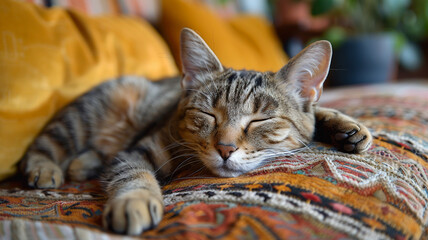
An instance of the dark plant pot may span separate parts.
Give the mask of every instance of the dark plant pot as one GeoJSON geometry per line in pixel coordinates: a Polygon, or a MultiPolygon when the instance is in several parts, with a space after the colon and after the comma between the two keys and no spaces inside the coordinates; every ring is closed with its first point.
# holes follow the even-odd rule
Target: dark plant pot
{"type": "Polygon", "coordinates": [[[386,34],[376,34],[372,35],[364,35],[353,37],[348,39],[342,44],[338,48],[334,48],[333,53],[332,62],[328,79],[327,85],[331,86],[354,85],[366,84],[385,83],[391,80],[393,76],[395,64],[394,53],[394,45],[392,37],[386,34]]]}

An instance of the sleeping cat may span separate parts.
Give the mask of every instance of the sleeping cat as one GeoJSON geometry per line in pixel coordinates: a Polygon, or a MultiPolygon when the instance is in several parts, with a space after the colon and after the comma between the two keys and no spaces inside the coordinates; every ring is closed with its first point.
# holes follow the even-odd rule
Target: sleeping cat
{"type": "Polygon", "coordinates": [[[315,137],[332,143],[343,152],[360,153],[369,148],[372,138],[367,128],[345,115],[335,110],[317,107],[316,103],[320,97],[324,80],[328,74],[332,52],[330,42],[320,41],[307,47],[276,73],[236,70],[224,67],[203,40],[192,30],[184,29],[181,34],[181,56],[184,75],[182,79],[174,78],[153,82],[137,77],[124,77],[103,83],[67,106],[53,118],[31,145],[20,163],[20,170],[26,177],[29,186],[37,188],[57,188],[63,183],[65,173],[72,180],[84,180],[95,176],[103,168],[105,173],[103,179],[108,198],[103,217],[103,226],[118,233],[137,235],[159,223],[163,214],[163,201],[158,179],[170,175],[182,161],[198,159],[203,166],[214,174],[223,177],[235,177],[259,167],[274,157],[290,153],[303,147],[315,137]]]}

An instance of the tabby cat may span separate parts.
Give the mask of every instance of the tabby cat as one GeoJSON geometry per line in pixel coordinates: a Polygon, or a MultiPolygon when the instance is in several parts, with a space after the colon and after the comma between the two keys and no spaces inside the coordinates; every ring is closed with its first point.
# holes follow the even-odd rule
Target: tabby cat
{"type": "Polygon", "coordinates": [[[184,75],[181,79],[173,78],[152,82],[136,77],[124,77],[103,83],[68,105],[53,118],[31,145],[20,163],[20,170],[26,177],[29,186],[37,188],[58,188],[63,183],[65,172],[70,180],[84,180],[95,176],[103,168],[105,173],[103,179],[108,198],[103,217],[103,226],[118,233],[137,235],[159,223],[163,215],[163,200],[160,187],[157,179],[170,175],[180,163],[197,158],[203,166],[214,174],[223,177],[235,177],[259,167],[274,157],[292,153],[308,144],[314,136],[332,143],[344,152],[361,153],[369,148],[372,138],[367,128],[345,115],[335,110],[317,107],[316,103],[320,97],[324,80],[328,74],[332,52],[330,43],[326,41],[316,42],[304,49],[277,73],[236,70],[224,67],[203,40],[192,30],[184,29],[181,34],[181,56],[184,75]]]}

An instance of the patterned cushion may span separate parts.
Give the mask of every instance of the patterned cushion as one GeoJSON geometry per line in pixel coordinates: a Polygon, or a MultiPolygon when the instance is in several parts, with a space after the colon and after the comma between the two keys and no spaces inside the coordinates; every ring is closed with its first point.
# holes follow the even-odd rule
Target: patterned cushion
{"type": "MultiPolygon", "coordinates": [[[[217,178],[189,169],[179,173],[175,179],[164,186],[166,212],[163,220],[157,228],[144,233],[144,237],[160,239],[180,238],[185,239],[228,238],[265,239],[271,238],[324,239],[354,238],[365,239],[418,239],[427,235],[428,163],[428,86],[405,86],[399,85],[336,90],[324,95],[322,105],[336,108],[361,120],[371,129],[374,137],[374,144],[366,154],[360,155],[342,153],[327,144],[314,143],[295,155],[269,159],[263,167],[238,178],[217,178]]],[[[118,237],[101,231],[102,206],[106,200],[96,180],[83,183],[68,183],[58,190],[24,190],[23,184],[16,180],[3,183],[0,187],[0,233],[7,239],[14,235],[40,236],[50,238],[67,238],[79,236],[111,238],[118,237]]],[[[181,166],[186,169],[187,162],[181,166]]]]}

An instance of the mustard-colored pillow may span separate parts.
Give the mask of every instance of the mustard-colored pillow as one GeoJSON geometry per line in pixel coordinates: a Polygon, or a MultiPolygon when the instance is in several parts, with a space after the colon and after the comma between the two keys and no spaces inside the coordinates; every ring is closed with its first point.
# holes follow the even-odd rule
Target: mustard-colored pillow
{"type": "Polygon", "coordinates": [[[46,9],[24,2],[8,0],[0,0],[0,36],[1,40],[0,51],[0,180],[15,173],[15,165],[35,136],[49,119],[57,110],[76,97],[106,79],[129,74],[146,76],[154,79],[178,74],[175,63],[166,45],[154,29],[147,23],[142,20],[120,17],[101,17],[93,18],[70,11],[59,9],[46,9]]]}
{"type": "Polygon", "coordinates": [[[271,25],[264,19],[260,17],[247,15],[239,15],[230,19],[224,19],[219,16],[200,1],[182,0],[163,0],[161,11],[161,30],[164,37],[170,47],[179,66],[181,66],[180,59],[180,49],[179,36],[182,28],[187,27],[196,31],[207,43],[223,64],[228,67],[232,67],[238,69],[243,69],[263,71],[277,71],[287,62],[287,58],[277,38],[271,25]]]}

